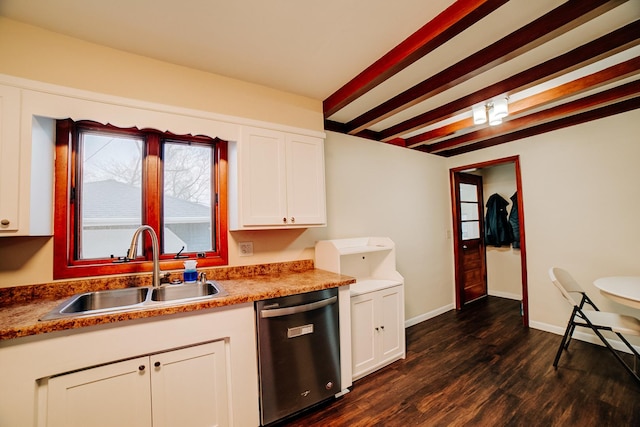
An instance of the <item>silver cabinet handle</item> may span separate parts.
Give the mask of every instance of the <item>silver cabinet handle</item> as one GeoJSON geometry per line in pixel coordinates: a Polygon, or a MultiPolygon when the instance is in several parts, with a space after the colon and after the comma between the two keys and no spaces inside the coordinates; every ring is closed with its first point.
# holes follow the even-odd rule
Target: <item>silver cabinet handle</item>
{"type": "Polygon", "coordinates": [[[262,318],[266,318],[277,317],[300,313],[309,311],[324,307],[331,304],[335,303],[338,297],[334,296],[323,300],[322,300],[307,304],[289,307],[282,308],[266,309],[261,310],[260,314],[262,318]]]}

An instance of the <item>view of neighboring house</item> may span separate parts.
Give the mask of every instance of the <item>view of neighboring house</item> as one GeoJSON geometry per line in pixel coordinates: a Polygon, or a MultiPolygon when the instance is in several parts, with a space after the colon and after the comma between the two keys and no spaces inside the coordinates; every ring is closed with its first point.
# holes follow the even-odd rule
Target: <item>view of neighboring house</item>
{"type": "MultiPolygon", "coordinates": [[[[82,207],[83,228],[81,249],[83,258],[93,258],[112,255],[116,257],[125,255],[130,243],[135,229],[141,225],[141,197],[140,188],[110,179],[108,180],[86,183],[83,192],[84,203],[82,207]]],[[[210,250],[212,241],[211,228],[210,207],[169,196],[164,196],[165,223],[163,228],[165,247],[163,252],[179,252],[183,246],[189,252],[210,250]]]]}

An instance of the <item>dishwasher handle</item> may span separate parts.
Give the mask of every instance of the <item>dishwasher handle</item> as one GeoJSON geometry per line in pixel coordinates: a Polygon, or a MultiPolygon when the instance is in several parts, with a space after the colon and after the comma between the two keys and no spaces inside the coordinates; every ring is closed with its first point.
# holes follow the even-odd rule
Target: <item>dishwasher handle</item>
{"type": "Polygon", "coordinates": [[[261,310],[260,314],[262,318],[268,318],[284,316],[294,314],[311,311],[317,309],[333,304],[337,301],[337,295],[329,298],[322,300],[306,304],[282,308],[266,309],[261,310]]]}

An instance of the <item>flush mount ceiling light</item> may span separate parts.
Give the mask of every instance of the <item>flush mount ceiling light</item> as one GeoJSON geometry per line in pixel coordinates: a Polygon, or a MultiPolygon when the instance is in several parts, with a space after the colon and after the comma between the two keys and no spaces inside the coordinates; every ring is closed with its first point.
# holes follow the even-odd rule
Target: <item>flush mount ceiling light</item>
{"type": "Polygon", "coordinates": [[[472,107],[474,124],[478,125],[486,123],[488,117],[489,125],[497,125],[502,123],[502,119],[508,115],[508,97],[504,96],[501,96],[485,103],[476,105],[472,107]]]}

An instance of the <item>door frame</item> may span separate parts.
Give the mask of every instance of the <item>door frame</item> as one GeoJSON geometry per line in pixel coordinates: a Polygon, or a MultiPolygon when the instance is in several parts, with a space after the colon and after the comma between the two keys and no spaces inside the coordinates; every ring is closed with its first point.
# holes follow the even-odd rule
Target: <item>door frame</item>
{"type": "MultiPolygon", "coordinates": [[[[522,316],[523,326],[529,328],[528,289],[526,255],[526,247],[524,204],[523,200],[521,172],[519,155],[455,167],[450,169],[451,210],[452,214],[454,236],[458,236],[461,231],[458,225],[459,221],[457,210],[457,194],[454,183],[456,174],[473,169],[477,169],[484,168],[506,164],[514,164],[515,170],[518,216],[520,239],[521,275],[522,287],[522,316]]],[[[458,264],[459,255],[462,249],[459,245],[458,239],[454,237],[454,257],[456,310],[462,309],[462,302],[460,286],[462,282],[461,275],[458,264]]]]}

